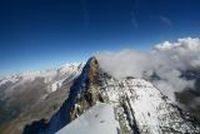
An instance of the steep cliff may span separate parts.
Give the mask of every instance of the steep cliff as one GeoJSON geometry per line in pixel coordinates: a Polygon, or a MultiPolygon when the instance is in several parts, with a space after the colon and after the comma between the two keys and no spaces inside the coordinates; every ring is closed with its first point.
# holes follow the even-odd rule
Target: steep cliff
{"type": "Polygon", "coordinates": [[[185,113],[165,96],[155,87],[149,82],[145,80],[141,79],[136,79],[132,77],[128,77],[120,80],[116,79],[103,71],[99,65],[97,60],[93,56],[88,62],[84,68],[82,73],[79,77],[74,83],[71,88],[69,96],[61,108],[53,117],[49,122],[36,122],[30,125],[25,128],[24,133],[27,134],[33,133],[35,134],[40,133],[44,133],[51,134],[56,132],[75,119],[82,115],[87,110],[99,102],[106,103],[112,106],[114,110],[114,114],[116,119],[119,123],[120,129],[117,133],[128,134],[146,134],[153,133],[151,134],[160,133],[200,133],[199,122],[190,116],[189,114],[185,113]]]}

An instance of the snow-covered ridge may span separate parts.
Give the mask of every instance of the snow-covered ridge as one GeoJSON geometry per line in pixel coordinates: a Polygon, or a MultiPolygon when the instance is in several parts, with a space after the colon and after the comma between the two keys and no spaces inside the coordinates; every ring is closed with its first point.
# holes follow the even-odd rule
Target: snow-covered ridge
{"type": "Polygon", "coordinates": [[[92,105],[94,105],[100,101],[101,102],[107,103],[113,106],[115,115],[120,125],[120,133],[125,134],[139,133],[139,134],[174,133],[200,133],[200,128],[198,122],[189,115],[184,113],[184,112],[164,95],[149,82],[143,79],[136,79],[132,77],[128,77],[123,79],[116,79],[109,75],[99,68],[98,63],[95,58],[89,62],[90,66],[88,74],[89,83],[88,84],[87,89],[79,89],[85,91],[77,96],[77,101],[74,107],[71,112],[72,117],[74,114],[76,118],[80,118],[79,117],[85,110],[92,105]]]}
{"type": "MultiPolygon", "coordinates": [[[[48,69],[32,71],[27,71],[19,74],[15,74],[2,77],[4,76],[2,76],[0,80],[9,81],[13,82],[13,83],[20,79],[21,78],[25,80],[32,80],[36,77],[55,77],[59,72],[59,75],[63,75],[67,73],[69,73],[75,70],[77,70],[77,67],[80,66],[80,67],[83,66],[83,63],[78,63],[74,62],[76,63],[70,63],[70,64],[68,63],[52,69],[48,69]]],[[[3,82],[0,84],[0,85],[4,83],[3,82]]]]}
{"type": "Polygon", "coordinates": [[[62,129],[55,134],[81,134],[79,133],[86,134],[117,134],[119,130],[120,130],[119,125],[115,118],[114,111],[113,107],[110,105],[101,103],[97,103],[96,105],[91,108],[78,118],[62,129]]]}
{"type": "MultiPolygon", "coordinates": [[[[115,118],[119,124],[119,128],[115,133],[128,134],[145,134],[168,133],[200,133],[199,121],[198,122],[188,114],[184,113],[178,106],[171,101],[149,82],[143,79],[137,79],[132,77],[128,77],[121,79],[117,79],[110,75],[100,68],[98,62],[95,58],[91,58],[85,66],[80,76],[79,76],[71,87],[70,93],[68,98],[65,102],[62,107],[52,118],[48,124],[39,122],[35,124],[42,127],[37,130],[35,130],[34,126],[30,126],[27,130],[27,132],[31,132],[33,129],[38,133],[42,133],[47,132],[50,134],[57,132],[71,132],[75,132],[75,125],[83,125],[80,120],[85,117],[86,111],[91,110],[91,108],[100,102],[105,103],[110,105],[114,108],[114,112],[115,118]],[[46,125],[43,128],[43,123],[46,125]]],[[[84,122],[88,122],[95,115],[91,114],[89,116],[84,122]]],[[[93,133],[93,128],[87,127],[80,128],[85,132],[85,128],[91,129],[93,133]]],[[[105,131],[104,133],[109,133],[109,131],[105,131]]],[[[96,111],[102,112],[100,109],[96,111]]]]}
{"type": "Polygon", "coordinates": [[[54,69],[50,69],[34,71],[29,71],[19,74],[12,75],[4,77],[0,79],[0,86],[5,84],[7,83],[11,83],[12,85],[13,86],[9,88],[10,92],[16,87],[20,85],[22,85],[27,82],[31,82],[35,80],[37,78],[44,78],[44,81],[47,85],[48,83],[48,92],[53,92],[57,90],[61,86],[65,79],[73,79],[78,76],[81,72],[83,65],[83,63],[73,63],[71,64],[65,64],[54,69]]]}

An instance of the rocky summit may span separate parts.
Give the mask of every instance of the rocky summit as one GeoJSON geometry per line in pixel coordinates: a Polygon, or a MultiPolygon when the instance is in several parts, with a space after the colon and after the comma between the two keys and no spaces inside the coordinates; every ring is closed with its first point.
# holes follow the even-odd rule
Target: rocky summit
{"type": "MultiPolygon", "coordinates": [[[[119,123],[119,127],[116,132],[122,134],[151,134],[162,133],[189,133],[196,134],[200,133],[200,125],[199,121],[194,118],[189,114],[182,111],[174,102],[170,101],[167,96],[163,95],[156,87],[149,82],[143,79],[139,79],[131,77],[127,77],[119,80],[104,72],[95,57],[89,59],[82,72],[80,76],[76,79],[74,83],[71,87],[69,96],[66,100],[63,105],[57,113],[53,116],[49,122],[39,121],[26,126],[24,130],[24,134],[28,134],[32,133],[37,134],[41,133],[52,134],[63,130],[66,127],[72,122],[72,123],[83,116],[89,110],[100,103],[100,102],[112,106],[114,110],[113,110],[116,121],[119,123]]],[[[110,133],[105,131],[104,131],[104,133],[110,133]]],[[[75,129],[77,129],[75,125],[75,129]]]]}

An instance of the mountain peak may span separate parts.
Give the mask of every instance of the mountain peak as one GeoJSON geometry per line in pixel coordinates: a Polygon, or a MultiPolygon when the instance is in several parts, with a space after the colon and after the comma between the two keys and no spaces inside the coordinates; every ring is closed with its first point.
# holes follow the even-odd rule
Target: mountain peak
{"type": "MultiPolygon", "coordinates": [[[[131,133],[142,134],[167,133],[200,133],[200,129],[199,124],[194,118],[184,112],[157,89],[154,85],[147,81],[143,79],[136,79],[132,77],[128,77],[123,79],[117,79],[105,72],[101,67],[95,57],[93,57],[88,60],[80,76],[76,79],[74,83],[71,87],[69,96],[61,108],[52,118],[49,123],[44,126],[47,126],[34,132],[40,133],[47,132],[51,134],[55,133],[63,127],[68,124],[72,121],[77,119],[94,106],[96,106],[99,102],[108,104],[113,107],[115,117],[119,124],[120,128],[119,132],[123,134],[129,134],[131,133]]],[[[31,130],[31,125],[24,131],[30,134],[31,130]]]]}
{"type": "Polygon", "coordinates": [[[170,132],[175,133],[175,132],[182,133],[199,133],[200,129],[198,125],[198,122],[189,115],[185,113],[169,99],[164,95],[155,87],[149,82],[143,79],[137,79],[130,77],[118,80],[106,73],[100,66],[96,58],[92,57],[88,62],[89,67],[88,72],[87,88],[82,92],[80,96],[77,100],[75,106],[71,110],[71,114],[72,120],[77,118],[81,115],[87,110],[91,107],[95,105],[99,102],[110,104],[114,109],[116,118],[120,124],[120,128],[121,133],[125,134],[136,133],[166,133],[170,132]]]}

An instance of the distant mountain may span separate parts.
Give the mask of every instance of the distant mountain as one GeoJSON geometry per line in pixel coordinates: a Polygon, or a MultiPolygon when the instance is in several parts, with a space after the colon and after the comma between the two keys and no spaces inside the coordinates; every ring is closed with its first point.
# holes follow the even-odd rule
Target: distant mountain
{"type": "Polygon", "coordinates": [[[48,121],[44,120],[37,121],[27,125],[24,130],[24,134],[52,134],[57,132],[59,134],[67,133],[74,134],[78,132],[82,133],[86,132],[88,134],[93,133],[96,126],[97,129],[102,128],[101,131],[97,131],[94,133],[114,134],[112,133],[133,134],[144,134],[167,133],[189,133],[196,134],[200,133],[200,122],[188,113],[186,113],[182,110],[166,96],[161,93],[156,87],[147,80],[134,78],[132,76],[121,79],[116,79],[104,71],[100,66],[97,60],[93,57],[88,62],[83,69],[81,74],[74,82],[70,89],[69,94],[62,106],[48,121]],[[105,119],[105,113],[110,114],[110,120],[105,119]],[[103,125],[111,121],[114,125],[103,125]],[[90,129],[87,125],[87,123],[93,123],[88,126],[92,126],[91,130],[85,130],[90,129]],[[98,108],[103,105],[102,109],[98,108]],[[81,123],[85,123],[82,127],[81,123]],[[101,112],[105,109],[105,112],[101,112]]]}
{"type": "Polygon", "coordinates": [[[37,121],[42,119],[48,121],[51,117],[60,107],[66,98],[70,87],[75,79],[79,76],[82,70],[83,64],[75,63],[73,64],[67,64],[57,68],[58,69],[53,69],[23,73],[10,76],[2,77],[0,80],[0,133],[10,134],[13,133],[13,134],[22,133],[23,129],[26,124],[30,124],[33,121],[37,121]]]}

